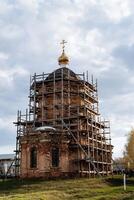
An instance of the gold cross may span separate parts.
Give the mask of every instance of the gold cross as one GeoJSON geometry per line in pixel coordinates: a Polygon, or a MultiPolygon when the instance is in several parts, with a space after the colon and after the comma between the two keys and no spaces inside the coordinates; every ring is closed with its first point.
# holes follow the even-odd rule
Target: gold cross
{"type": "Polygon", "coordinates": [[[62,47],[64,53],[65,43],[68,43],[64,40],[63,39],[61,43],[59,43],[63,46],[62,47]]]}

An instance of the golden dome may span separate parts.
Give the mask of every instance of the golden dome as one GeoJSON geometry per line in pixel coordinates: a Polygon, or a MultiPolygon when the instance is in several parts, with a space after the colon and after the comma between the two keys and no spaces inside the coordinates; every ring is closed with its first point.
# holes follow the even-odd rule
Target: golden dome
{"type": "Polygon", "coordinates": [[[64,51],[65,45],[65,43],[68,43],[64,40],[61,40],[63,41],[59,44],[62,44],[62,48],[63,50],[61,55],[58,60],[60,66],[61,65],[64,64],[62,65],[67,65],[69,63],[69,59],[66,55],[64,51]]]}
{"type": "Polygon", "coordinates": [[[65,65],[69,63],[69,59],[64,52],[65,51],[63,51],[61,56],[60,56],[58,60],[59,64],[60,65],[65,64],[65,65]]]}

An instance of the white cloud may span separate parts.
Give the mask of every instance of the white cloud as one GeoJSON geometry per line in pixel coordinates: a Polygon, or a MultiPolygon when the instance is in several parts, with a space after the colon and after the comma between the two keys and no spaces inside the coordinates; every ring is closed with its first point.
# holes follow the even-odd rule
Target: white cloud
{"type": "Polygon", "coordinates": [[[126,141],[125,137],[117,137],[119,138],[115,137],[117,138],[112,138],[112,143],[114,146],[114,150],[113,148],[114,151],[113,158],[117,158],[122,156],[123,154],[124,149],[126,142],[126,141]]]}
{"type": "Polygon", "coordinates": [[[129,0],[111,0],[113,1],[102,0],[100,4],[103,8],[103,11],[106,13],[107,17],[115,23],[117,23],[125,17],[128,17],[131,13],[129,2],[129,0]]]}
{"type": "Polygon", "coordinates": [[[2,52],[0,52],[0,60],[6,60],[10,57],[8,55],[2,52]]]}
{"type": "Polygon", "coordinates": [[[23,9],[31,12],[32,13],[38,14],[36,13],[38,13],[38,9],[39,1],[37,0],[18,0],[17,3],[19,7],[19,8],[23,8],[23,9]]]}
{"type": "Polygon", "coordinates": [[[15,145],[3,145],[5,146],[0,146],[0,154],[13,154],[15,149],[15,145]]]}
{"type": "Polygon", "coordinates": [[[134,76],[132,75],[129,79],[130,84],[132,84],[133,86],[134,82],[134,76]]]}
{"type": "Polygon", "coordinates": [[[17,130],[15,128],[15,126],[12,126],[14,119],[15,121],[16,116],[14,115],[12,116],[7,116],[0,118],[0,126],[2,130],[8,130],[10,134],[12,134],[15,136],[15,132],[14,134],[13,133],[13,131],[17,130]]]}
{"type": "Polygon", "coordinates": [[[13,87],[15,83],[15,80],[14,79],[16,76],[21,77],[29,75],[28,71],[23,68],[19,66],[15,66],[14,68],[10,69],[2,69],[2,67],[0,67],[0,90],[4,90],[5,88],[5,84],[7,88],[8,86],[8,90],[9,88],[13,88],[13,87]]]}
{"type": "Polygon", "coordinates": [[[110,114],[110,118],[112,130],[113,134],[112,134],[113,136],[118,138],[118,137],[122,136],[123,137],[127,134],[134,125],[134,120],[132,115],[131,117],[127,115],[118,115],[120,114],[116,115],[112,114],[111,116],[110,114]]]}
{"type": "Polygon", "coordinates": [[[23,31],[20,26],[13,24],[9,23],[11,24],[4,24],[6,25],[0,24],[1,28],[0,37],[4,39],[11,40],[16,40],[22,37],[23,33],[23,31]]]}
{"type": "Polygon", "coordinates": [[[107,108],[112,108],[112,112],[113,112],[117,115],[119,113],[123,113],[123,112],[127,115],[129,112],[131,115],[131,111],[133,111],[134,107],[133,103],[134,97],[134,92],[127,92],[126,93],[122,93],[114,94],[116,95],[112,96],[112,99],[109,95],[108,99],[105,99],[102,104],[105,104],[109,107],[107,108]]]}
{"type": "MultiPolygon", "coordinates": [[[[43,71],[47,73],[53,70],[57,67],[57,59],[61,51],[59,43],[63,39],[68,41],[66,51],[70,58],[70,68],[77,72],[82,72],[88,69],[90,74],[94,73],[94,76],[100,79],[104,79],[105,83],[101,89],[108,93],[101,97],[103,98],[103,113],[107,113],[111,121],[113,141],[115,145],[115,154],[118,155],[118,149],[116,141],[125,141],[125,134],[133,123],[133,116],[132,111],[129,106],[133,104],[134,93],[132,92],[133,88],[133,79],[134,75],[126,57],[124,58],[126,62],[123,62],[123,54],[119,58],[117,54],[113,54],[114,49],[124,44],[130,44],[134,42],[133,29],[133,19],[134,17],[133,4],[131,0],[114,0],[110,1],[104,0],[72,0],[74,1],[65,0],[61,1],[57,0],[50,1],[38,0],[25,0],[9,1],[1,0],[0,5],[0,30],[1,28],[0,37],[0,90],[2,90],[3,99],[0,100],[8,105],[10,97],[3,94],[5,90],[5,79],[7,92],[16,86],[20,87],[20,91],[15,90],[16,94],[21,93],[21,97],[19,100],[18,105],[20,105],[20,100],[23,107],[25,103],[23,98],[27,98],[26,90],[23,90],[27,83],[21,81],[30,73],[36,72],[39,73],[43,71]]],[[[11,130],[13,125],[6,124],[11,130]]],[[[9,102],[14,101],[15,97],[9,102]]],[[[13,113],[17,113],[15,109],[13,113]]],[[[5,116],[3,116],[3,120],[5,120],[5,116]]],[[[4,121],[0,121],[1,125],[4,121]]]]}
{"type": "Polygon", "coordinates": [[[2,15],[6,13],[10,13],[8,12],[12,11],[13,7],[12,5],[7,3],[6,1],[2,0],[0,2],[0,15],[2,15]]]}

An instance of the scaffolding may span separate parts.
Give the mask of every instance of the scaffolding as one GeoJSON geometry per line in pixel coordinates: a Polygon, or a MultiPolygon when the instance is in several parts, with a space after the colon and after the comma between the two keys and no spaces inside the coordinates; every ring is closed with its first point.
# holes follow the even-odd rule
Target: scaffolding
{"type": "Polygon", "coordinates": [[[45,126],[53,126],[63,137],[67,137],[69,140],[69,147],[70,151],[76,152],[76,158],[72,160],[77,171],[80,175],[93,176],[96,174],[101,174],[103,175],[111,173],[112,157],[112,149],[110,133],[110,125],[109,121],[101,120],[98,103],[98,99],[97,80],[94,80],[92,75],[90,82],[88,72],[80,74],[76,74],[65,66],[56,70],[52,73],[47,74],[43,73],[38,75],[39,74],[34,74],[30,79],[29,102],[29,107],[26,111],[25,115],[21,115],[21,111],[18,111],[16,124],[17,128],[16,147],[16,158],[15,162],[16,168],[16,176],[19,176],[20,172],[21,147],[20,142],[22,136],[28,134],[34,130],[38,127],[45,126]]]}

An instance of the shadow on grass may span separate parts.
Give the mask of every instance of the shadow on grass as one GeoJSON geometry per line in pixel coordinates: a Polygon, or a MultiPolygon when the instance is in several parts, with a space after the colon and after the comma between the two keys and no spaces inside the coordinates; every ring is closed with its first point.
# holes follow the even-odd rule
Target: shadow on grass
{"type": "Polygon", "coordinates": [[[5,191],[9,192],[15,189],[18,189],[24,186],[28,186],[27,187],[31,185],[38,184],[39,184],[43,181],[44,182],[43,180],[35,179],[37,180],[33,179],[24,179],[26,180],[18,179],[7,179],[3,180],[0,180],[0,192],[5,191]]]}
{"type": "MultiPolygon", "coordinates": [[[[96,179],[87,179],[83,178],[75,179],[58,179],[54,180],[34,179],[23,179],[25,180],[19,179],[14,179],[0,180],[0,194],[16,194],[14,193],[24,194],[27,192],[36,192],[41,191],[45,192],[52,191],[61,191],[65,192],[70,193],[75,191],[76,193],[83,190],[83,192],[86,191],[89,193],[89,187],[90,189],[90,193],[95,191],[92,191],[93,188],[100,189],[108,186],[113,187],[121,186],[123,183],[123,177],[119,176],[121,177],[108,178],[96,179]]],[[[134,178],[127,180],[127,185],[132,186],[134,186],[134,178]]]]}
{"type": "MultiPolygon", "coordinates": [[[[121,186],[123,183],[123,176],[121,177],[107,178],[105,181],[108,185],[113,186],[121,186]]],[[[134,186],[134,178],[128,178],[126,179],[127,185],[132,186],[134,186]]]]}
{"type": "Polygon", "coordinates": [[[15,179],[10,179],[0,180],[0,192],[1,194],[10,193],[25,193],[25,191],[39,191],[37,190],[44,191],[48,191],[56,189],[57,190],[61,190],[61,189],[65,190],[65,184],[68,188],[70,186],[70,182],[69,184],[68,181],[71,181],[73,185],[73,181],[78,180],[77,178],[71,179],[73,178],[69,179],[65,178],[65,179],[46,179],[37,178],[31,179],[17,179],[13,178],[15,179]],[[66,181],[67,180],[67,183],[66,181]]]}

